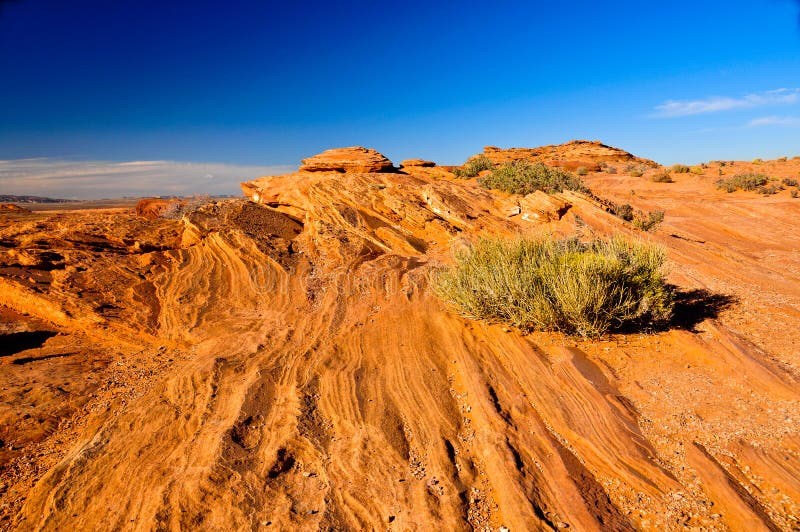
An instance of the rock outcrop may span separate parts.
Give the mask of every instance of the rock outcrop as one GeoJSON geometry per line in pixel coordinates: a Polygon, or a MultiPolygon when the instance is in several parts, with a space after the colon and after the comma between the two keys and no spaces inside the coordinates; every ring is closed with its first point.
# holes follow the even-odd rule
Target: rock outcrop
{"type": "Polygon", "coordinates": [[[348,147],[327,150],[317,155],[302,160],[301,172],[329,172],[352,173],[378,173],[395,171],[392,162],[383,155],[375,150],[362,147],[348,147]]]}
{"type": "Polygon", "coordinates": [[[400,165],[402,168],[415,167],[436,167],[436,162],[420,159],[408,159],[401,162],[400,165]]]}
{"type": "Polygon", "coordinates": [[[511,148],[505,149],[492,146],[486,146],[482,154],[496,164],[502,164],[515,161],[542,162],[572,170],[583,167],[591,171],[599,170],[599,163],[635,163],[654,167],[659,166],[653,161],[637,157],[623,150],[594,141],[575,140],[562,144],[545,146],[533,148],[511,148]]]}
{"type": "Polygon", "coordinates": [[[17,213],[30,212],[29,210],[23,207],[10,203],[6,203],[4,204],[0,204],[0,212],[7,212],[12,213],[10,212],[17,213]]]}
{"type": "Polygon", "coordinates": [[[135,208],[136,214],[145,218],[153,219],[179,213],[185,204],[185,201],[175,198],[166,199],[158,198],[144,198],[139,200],[135,208]]]}

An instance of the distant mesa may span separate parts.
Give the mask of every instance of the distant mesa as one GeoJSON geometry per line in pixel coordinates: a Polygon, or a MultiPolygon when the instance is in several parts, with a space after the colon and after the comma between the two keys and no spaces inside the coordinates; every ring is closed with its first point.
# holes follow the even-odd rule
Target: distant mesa
{"type": "Polygon", "coordinates": [[[352,173],[371,173],[394,172],[395,168],[390,160],[375,150],[362,147],[348,147],[327,150],[317,155],[302,160],[302,165],[299,169],[300,172],[329,172],[352,173]]]}
{"type": "Polygon", "coordinates": [[[420,159],[408,159],[401,162],[400,165],[401,168],[416,167],[436,167],[436,162],[420,159]]]}
{"type": "Polygon", "coordinates": [[[0,195],[0,203],[68,203],[74,200],[26,195],[0,195]]]}

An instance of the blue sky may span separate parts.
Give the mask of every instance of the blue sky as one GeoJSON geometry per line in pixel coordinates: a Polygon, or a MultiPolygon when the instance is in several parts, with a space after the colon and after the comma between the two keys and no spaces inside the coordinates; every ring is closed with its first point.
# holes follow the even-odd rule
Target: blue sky
{"type": "MultiPolygon", "coordinates": [[[[796,0],[759,0],[643,2],[398,2],[233,2],[126,0],[0,0],[0,159],[46,158],[61,161],[176,161],[262,168],[297,164],[301,158],[334,146],[367,145],[395,160],[419,156],[446,164],[458,163],[485,146],[534,146],[576,139],[597,139],[664,163],[800,155],[800,19],[796,0]]],[[[0,194],[4,186],[0,167],[0,194]]]]}

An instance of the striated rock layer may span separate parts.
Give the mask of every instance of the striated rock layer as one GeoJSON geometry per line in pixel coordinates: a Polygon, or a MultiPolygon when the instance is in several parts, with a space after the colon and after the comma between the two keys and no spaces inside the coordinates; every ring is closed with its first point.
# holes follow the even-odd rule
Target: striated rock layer
{"type": "Polygon", "coordinates": [[[361,147],[347,147],[327,150],[317,155],[303,160],[299,171],[304,172],[393,172],[393,166],[391,161],[381,154],[374,150],[361,147]]]}
{"type": "MultiPolygon", "coordinates": [[[[144,219],[127,210],[0,215],[0,321],[3,336],[0,378],[0,527],[13,530],[290,529],[549,530],[794,529],[800,512],[800,351],[793,331],[800,329],[800,235],[770,229],[794,223],[800,213],[800,201],[787,195],[727,194],[714,190],[715,169],[666,185],[620,175],[587,175],[595,192],[643,209],[666,208],[667,220],[655,235],[640,233],[581,194],[510,196],[481,189],[474,181],[406,168],[406,172],[301,172],[243,183],[248,200],[226,200],[186,211],[181,219],[144,219]],[[428,288],[428,273],[467,241],[486,234],[533,234],[540,232],[590,235],[618,232],[666,244],[681,295],[672,330],[580,341],[553,334],[524,335],[501,326],[469,321],[446,310],[428,288]]],[[[769,171],[796,174],[800,163],[790,161],[769,171]]]]}

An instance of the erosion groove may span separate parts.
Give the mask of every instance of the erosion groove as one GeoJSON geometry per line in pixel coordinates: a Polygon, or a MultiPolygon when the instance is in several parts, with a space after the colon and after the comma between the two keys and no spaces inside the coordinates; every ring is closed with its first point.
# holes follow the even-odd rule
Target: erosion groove
{"type": "MultiPolygon", "coordinates": [[[[676,188],[643,183],[641,208],[667,210],[666,229],[646,237],[666,245],[672,265],[671,281],[694,298],[673,329],[582,340],[551,333],[522,334],[501,325],[466,320],[446,310],[427,287],[431,268],[451,260],[451,252],[478,235],[643,235],[590,198],[573,192],[555,196],[571,208],[554,216],[523,217],[516,198],[484,189],[439,167],[410,165],[401,171],[312,170],[244,183],[247,198],[212,202],[176,219],[143,219],[128,211],[29,213],[0,218],[0,314],[3,338],[0,528],[12,530],[288,529],[509,530],[666,530],[683,528],[792,530],[800,525],[799,351],[784,332],[800,327],[800,237],[794,233],[773,239],[748,211],[782,224],[798,219],[798,206],[767,197],[755,206],[696,177],[696,201],[675,196],[676,188]],[[701,293],[730,295],[732,303],[718,309],[704,308],[701,293]]],[[[631,187],[628,176],[589,175],[587,184],[623,196],[631,187]]]]}

